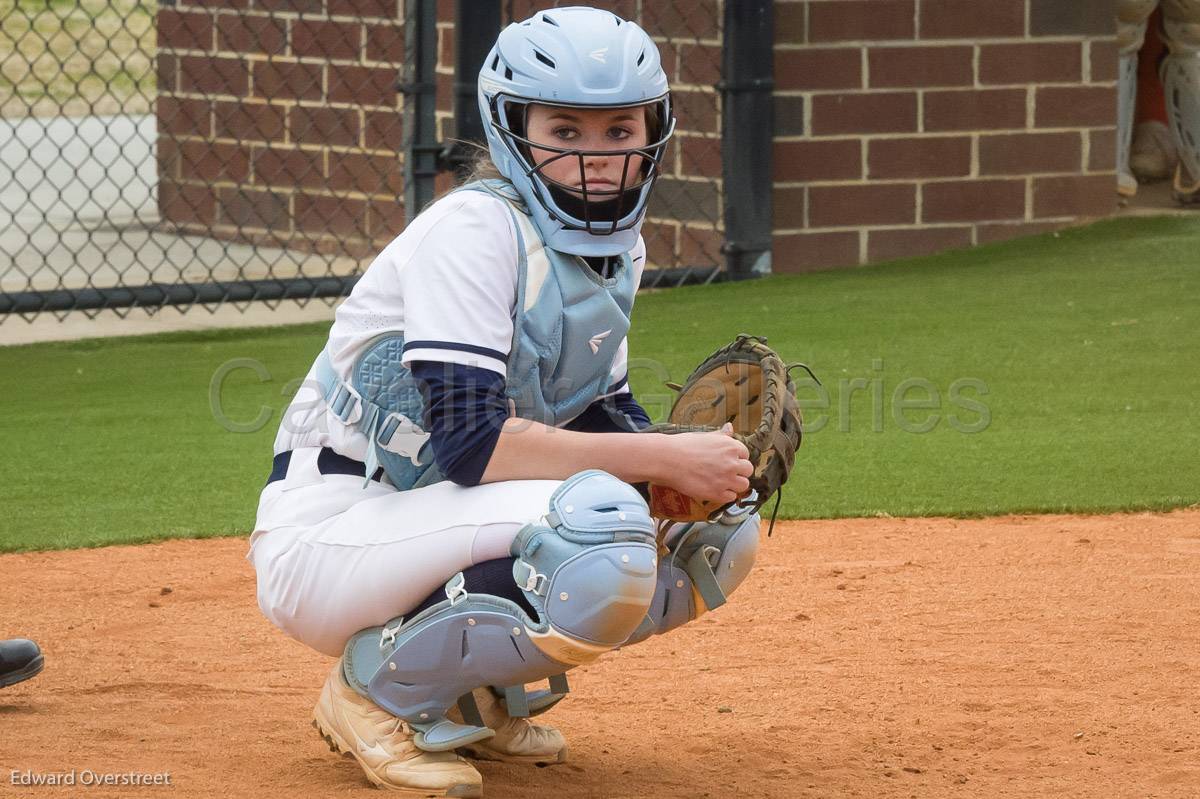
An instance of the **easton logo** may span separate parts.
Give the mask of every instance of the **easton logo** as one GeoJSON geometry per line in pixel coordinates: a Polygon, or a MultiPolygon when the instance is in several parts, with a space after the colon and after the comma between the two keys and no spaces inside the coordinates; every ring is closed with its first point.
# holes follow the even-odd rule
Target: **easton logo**
{"type": "Polygon", "coordinates": [[[588,342],[593,354],[598,354],[601,345],[604,339],[607,338],[613,330],[609,329],[593,336],[588,342]]]}
{"type": "Polygon", "coordinates": [[[606,55],[609,48],[605,47],[600,49],[594,50],[589,53],[589,57],[597,61],[602,64],[606,64],[606,55]]]}

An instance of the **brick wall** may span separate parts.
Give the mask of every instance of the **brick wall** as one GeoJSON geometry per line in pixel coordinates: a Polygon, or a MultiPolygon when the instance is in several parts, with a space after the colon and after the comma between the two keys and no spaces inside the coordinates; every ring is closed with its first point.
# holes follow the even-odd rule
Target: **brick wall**
{"type": "Polygon", "coordinates": [[[185,230],[219,237],[333,253],[366,254],[402,229],[401,95],[394,91],[405,48],[398,0],[182,0],[158,9],[158,115],[159,201],[163,219],[185,230]]]}
{"type": "MultiPolygon", "coordinates": [[[[181,0],[159,8],[158,29],[160,205],[164,219],[187,230],[220,237],[336,253],[367,254],[403,229],[401,97],[393,88],[403,64],[402,0],[181,0]]],[[[644,231],[651,267],[711,265],[721,263],[721,178],[719,98],[715,89],[721,65],[721,0],[601,0],[593,4],[640,21],[659,45],[673,89],[679,123],[644,231]]],[[[438,0],[437,121],[441,140],[453,137],[455,1],[438,0]]],[[[513,0],[505,8],[517,21],[555,4],[513,0]]],[[[452,187],[449,173],[438,178],[439,192],[452,187]]]]}
{"type": "Polygon", "coordinates": [[[776,3],[776,92],[774,214],[774,270],[783,272],[859,264],[978,244],[1063,226],[1115,211],[1116,50],[1111,8],[1105,3],[1085,4],[1056,0],[781,0],[776,3]]]}

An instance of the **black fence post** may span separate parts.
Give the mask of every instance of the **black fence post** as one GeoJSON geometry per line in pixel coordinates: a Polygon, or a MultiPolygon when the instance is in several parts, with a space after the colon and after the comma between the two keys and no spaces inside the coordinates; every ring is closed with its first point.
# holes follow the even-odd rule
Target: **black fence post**
{"type": "Polygon", "coordinates": [[[436,117],[437,5],[436,0],[409,0],[405,4],[405,59],[404,74],[397,88],[406,96],[403,114],[403,132],[405,147],[404,179],[405,216],[410,223],[435,195],[435,179],[438,172],[438,156],[441,150],[436,128],[436,117]]]}
{"type": "Polygon", "coordinates": [[[773,30],[772,0],[726,0],[724,7],[724,49],[722,79],[718,85],[722,95],[722,149],[724,184],[724,210],[726,268],[729,280],[738,280],[770,274],[771,268],[772,232],[773,30]]]}
{"type": "Polygon", "coordinates": [[[502,25],[502,0],[458,0],[457,5],[454,116],[456,129],[455,138],[446,145],[442,152],[442,168],[453,170],[459,179],[464,178],[474,159],[475,148],[463,142],[471,142],[482,145],[486,140],[483,120],[478,109],[477,90],[477,79],[485,57],[495,42],[502,25]]]}

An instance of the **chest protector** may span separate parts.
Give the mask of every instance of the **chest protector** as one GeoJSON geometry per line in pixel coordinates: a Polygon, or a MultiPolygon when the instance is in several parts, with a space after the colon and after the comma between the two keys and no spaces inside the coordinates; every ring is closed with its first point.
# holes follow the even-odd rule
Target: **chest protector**
{"type": "MultiPolygon", "coordinates": [[[[504,191],[503,181],[479,181],[462,187],[457,191],[482,191],[504,200],[513,220],[518,250],[517,298],[513,313],[513,335],[506,371],[505,394],[516,416],[554,426],[563,426],[610,390],[610,370],[628,329],[637,284],[628,252],[620,256],[612,278],[602,278],[578,257],[547,248],[530,219],[504,191]]],[[[388,332],[370,341],[352,367],[348,381],[337,376],[326,349],[316,360],[316,377],[331,411],[345,424],[357,427],[368,437],[367,480],[381,465],[392,483],[401,491],[445,480],[436,466],[428,433],[421,427],[425,412],[422,395],[409,369],[401,364],[404,341],[403,332],[388,332]]]]}

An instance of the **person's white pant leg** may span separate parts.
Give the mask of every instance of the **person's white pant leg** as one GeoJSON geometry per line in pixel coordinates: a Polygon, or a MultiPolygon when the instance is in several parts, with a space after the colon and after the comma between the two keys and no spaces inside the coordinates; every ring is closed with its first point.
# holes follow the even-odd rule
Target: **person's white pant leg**
{"type": "Polygon", "coordinates": [[[361,629],[382,624],[414,607],[457,572],[479,562],[508,556],[508,547],[520,529],[549,511],[549,499],[561,481],[511,481],[468,487],[445,482],[401,493],[375,483],[363,490],[361,477],[328,474],[315,484],[301,473],[297,479],[302,485],[288,490],[294,467],[287,478],[269,486],[260,505],[259,519],[248,556],[258,574],[258,602],[266,617],[294,638],[326,654],[340,655],[347,639],[361,629]],[[318,518],[311,525],[301,525],[289,510],[299,506],[318,518]],[[272,516],[287,523],[272,525],[272,516]],[[274,503],[277,513],[263,510],[274,503]]]}

